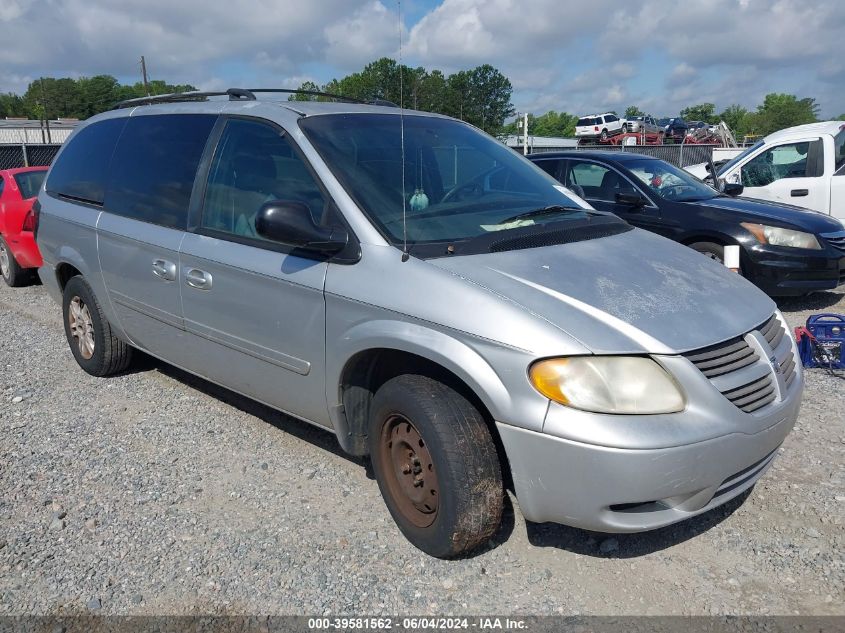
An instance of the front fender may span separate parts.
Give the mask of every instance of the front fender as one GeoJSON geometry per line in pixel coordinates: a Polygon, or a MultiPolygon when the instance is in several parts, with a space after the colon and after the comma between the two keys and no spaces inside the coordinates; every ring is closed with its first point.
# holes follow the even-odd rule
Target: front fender
{"type": "Polygon", "coordinates": [[[327,400],[331,410],[337,410],[342,400],[341,386],[343,372],[348,362],[360,353],[376,349],[385,349],[406,352],[426,359],[450,371],[463,381],[483,403],[495,420],[535,430],[541,430],[549,401],[533,389],[527,379],[527,370],[534,357],[529,352],[471,336],[461,332],[444,332],[422,324],[397,318],[360,321],[327,340],[327,400]]]}

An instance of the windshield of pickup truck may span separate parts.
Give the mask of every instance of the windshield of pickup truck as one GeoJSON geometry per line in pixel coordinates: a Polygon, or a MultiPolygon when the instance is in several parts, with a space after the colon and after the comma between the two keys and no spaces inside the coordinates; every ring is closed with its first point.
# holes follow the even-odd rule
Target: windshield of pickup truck
{"type": "Polygon", "coordinates": [[[598,213],[574,196],[568,195],[558,182],[503,144],[465,123],[443,118],[410,114],[404,115],[404,139],[399,115],[350,113],[310,116],[300,120],[300,127],[346,190],[387,239],[400,246],[404,241],[403,210],[406,219],[408,244],[457,242],[512,229],[585,219],[598,213]]]}
{"type": "Polygon", "coordinates": [[[737,164],[750,154],[754,152],[764,144],[764,140],[760,140],[753,145],[747,148],[739,154],[722,165],[717,171],[718,176],[722,176],[728,172],[733,166],[737,164]]]}

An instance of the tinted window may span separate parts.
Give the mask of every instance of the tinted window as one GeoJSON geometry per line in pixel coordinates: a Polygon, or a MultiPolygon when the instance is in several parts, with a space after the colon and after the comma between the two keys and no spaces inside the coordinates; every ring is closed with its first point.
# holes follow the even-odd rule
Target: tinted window
{"type": "Polygon", "coordinates": [[[3,177],[1,175],[0,178],[0,196],[2,196],[5,186],[5,181],[3,177]]]}
{"type": "Polygon", "coordinates": [[[615,122],[619,120],[615,115],[609,115],[605,116],[605,121],[609,123],[611,122],[615,122]]]}
{"type": "Polygon", "coordinates": [[[203,227],[232,234],[240,237],[261,239],[255,228],[255,217],[265,203],[274,200],[302,202],[307,206],[315,223],[321,223],[327,210],[326,199],[307,167],[286,137],[273,127],[256,121],[235,119],[228,122],[216,150],[210,169],[202,222],[203,227]]]}
{"type": "Polygon", "coordinates": [[[128,118],[123,117],[98,122],[88,125],[75,134],[60,153],[50,172],[46,187],[47,191],[69,198],[102,205],[110,161],[118,138],[128,118]]]}
{"type": "Polygon", "coordinates": [[[17,174],[14,177],[23,199],[28,199],[37,196],[46,174],[46,170],[38,171],[25,172],[17,174]]]}
{"type": "Polygon", "coordinates": [[[130,118],[121,137],[113,159],[105,205],[110,212],[155,224],[181,229],[186,227],[188,207],[198,165],[210,132],[216,120],[216,115],[144,115],[130,118]]]}
{"type": "Polygon", "coordinates": [[[548,159],[544,160],[539,160],[534,163],[542,169],[547,173],[553,177],[557,179],[560,169],[561,160],[553,159],[548,159]]]}
{"type": "Polygon", "coordinates": [[[586,198],[610,202],[615,202],[615,194],[620,193],[637,193],[633,186],[622,176],[613,170],[595,163],[571,161],[571,166],[566,180],[564,184],[570,188],[579,187],[584,193],[586,198]]]}
{"type": "Polygon", "coordinates": [[[576,126],[580,127],[587,126],[591,126],[596,124],[597,122],[595,118],[591,118],[582,118],[578,120],[576,126]]]}

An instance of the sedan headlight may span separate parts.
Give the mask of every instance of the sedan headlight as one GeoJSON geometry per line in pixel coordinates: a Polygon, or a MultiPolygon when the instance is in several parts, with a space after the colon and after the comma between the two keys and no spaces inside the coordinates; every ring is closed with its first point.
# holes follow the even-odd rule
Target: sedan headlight
{"type": "Polygon", "coordinates": [[[647,357],[585,356],[541,360],[530,366],[529,375],[531,383],[541,394],[558,403],[578,409],[600,413],[625,414],[654,414],[679,412],[685,408],[685,399],[677,383],[657,362],[647,357]]]}
{"type": "Polygon", "coordinates": [[[783,228],[751,223],[742,223],[741,225],[753,234],[760,243],[778,246],[820,250],[821,246],[814,234],[783,228]]]}

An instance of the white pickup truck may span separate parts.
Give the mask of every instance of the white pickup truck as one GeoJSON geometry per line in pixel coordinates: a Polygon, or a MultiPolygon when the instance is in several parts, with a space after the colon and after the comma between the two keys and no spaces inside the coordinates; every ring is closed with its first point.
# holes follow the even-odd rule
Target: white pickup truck
{"type": "MultiPolygon", "coordinates": [[[[717,169],[718,178],[725,183],[743,185],[742,195],[747,197],[782,202],[819,211],[845,220],[845,121],[830,121],[792,127],[774,133],[762,139],[717,169]]],[[[685,168],[692,174],[702,179],[712,180],[706,162],[685,168]]]]}

